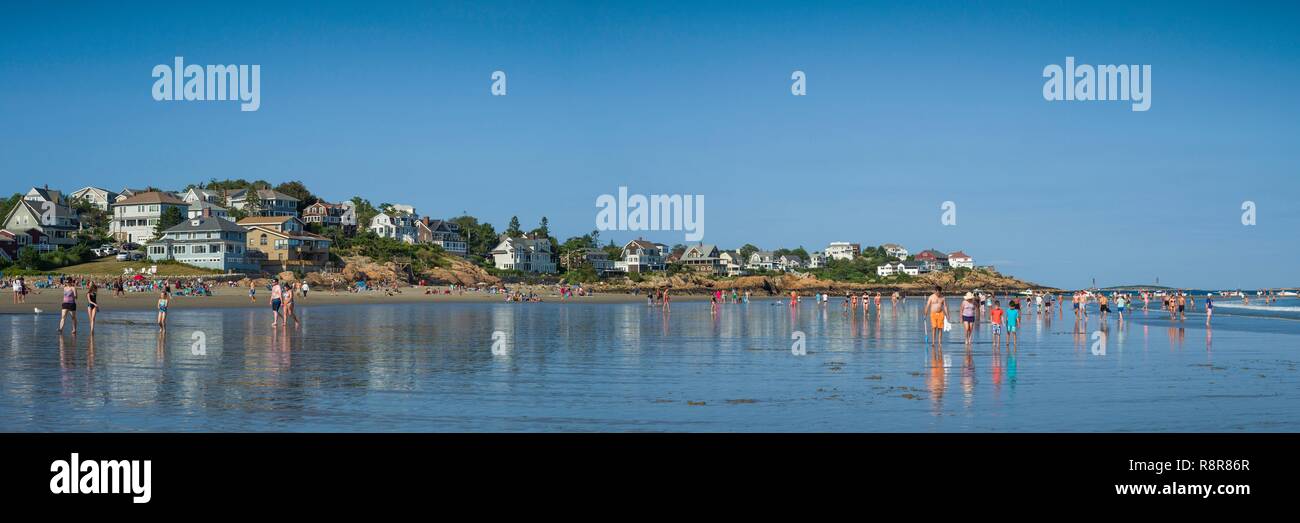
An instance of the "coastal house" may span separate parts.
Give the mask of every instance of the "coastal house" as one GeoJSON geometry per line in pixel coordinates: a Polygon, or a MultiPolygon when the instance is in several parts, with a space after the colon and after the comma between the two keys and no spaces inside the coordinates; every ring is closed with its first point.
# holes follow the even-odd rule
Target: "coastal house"
{"type": "Polygon", "coordinates": [[[467,244],[459,234],[459,224],[444,220],[425,217],[415,221],[417,243],[437,245],[447,252],[462,257],[467,256],[467,244]]]}
{"type": "Polygon", "coordinates": [[[164,213],[171,209],[176,209],[181,217],[187,216],[189,207],[188,203],[169,193],[151,191],[138,193],[128,197],[120,199],[112,205],[113,216],[110,225],[110,234],[117,242],[143,243],[155,238],[155,228],[164,213]]]}
{"type": "Polygon", "coordinates": [[[800,257],[793,255],[781,255],[776,261],[777,268],[783,271],[795,271],[801,269],[803,265],[803,261],[800,257]]]}
{"type": "Polygon", "coordinates": [[[825,251],[825,255],[831,259],[844,260],[853,260],[861,251],[861,247],[859,243],[841,242],[831,242],[825,251]]]}
{"type": "Polygon", "coordinates": [[[602,274],[612,272],[616,272],[616,262],[608,258],[608,254],[604,251],[599,249],[584,248],[575,250],[566,254],[563,260],[566,270],[578,269],[584,267],[591,267],[598,273],[602,274]]]}
{"type": "Polygon", "coordinates": [[[245,189],[228,193],[227,202],[230,207],[241,211],[250,216],[290,216],[295,217],[299,216],[297,207],[299,202],[297,198],[288,195],[271,189],[245,189]]]}
{"type": "Polygon", "coordinates": [[[413,206],[399,205],[393,205],[385,212],[377,214],[371,221],[368,229],[380,237],[394,239],[410,244],[417,243],[418,238],[416,226],[417,217],[413,206]]]}
{"type": "Polygon", "coordinates": [[[916,276],[924,272],[930,272],[929,266],[924,263],[913,260],[911,261],[907,261],[899,262],[896,266],[901,266],[901,273],[912,276],[916,276]]]}
{"type": "Polygon", "coordinates": [[[722,274],[723,270],[720,257],[720,251],[715,245],[707,244],[697,244],[686,248],[682,255],[681,263],[689,269],[696,272],[708,274],[722,274]]]}
{"type": "Polygon", "coordinates": [[[877,275],[883,277],[891,276],[896,273],[901,271],[903,267],[902,263],[887,262],[876,267],[877,275]]]}
{"type": "Polygon", "coordinates": [[[117,199],[118,193],[105,189],[89,186],[71,193],[69,197],[70,201],[84,201],[97,208],[104,211],[108,211],[110,207],[117,199]]]}
{"type": "Polygon", "coordinates": [[[146,189],[135,189],[124,187],[122,190],[118,191],[117,195],[114,199],[113,203],[117,203],[121,201],[141,193],[148,192],[150,191],[146,189]]]}
{"type": "Polygon", "coordinates": [[[76,245],[76,233],[80,228],[80,223],[75,212],[69,206],[24,198],[16,203],[9,211],[0,227],[17,235],[15,240],[20,247],[30,245],[43,252],[76,245]]]}
{"type": "Polygon", "coordinates": [[[660,245],[642,239],[638,239],[627,242],[622,249],[622,256],[623,260],[616,262],[616,266],[624,272],[635,273],[640,273],[652,271],[661,271],[665,269],[664,253],[660,245]]]}
{"type": "Polygon", "coordinates": [[[162,238],[146,245],[148,258],[155,261],[173,260],[194,266],[229,272],[254,272],[261,269],[261,256],[251,256],[246,250],[248,230],[229,220],[207,214],[190,218],[183,222],[164,231],[162,238]]]}
{"type": "Polygon", "coordinates": [[[553,248],[549,239],[545,238],[511,237],[505,237],[490,253],[493,258],[494,266],[499,269],[538,273],[556,273],[556,266],[553,259],[553,248]]]}
{"type": "Polygon", "coordinates": [[[900,259],[905,259],[909,254],[908,250],[900,245],[895,243],[886,243],[881,246],[885,252],[886,255],[892,257],[900,259]]]}
{"type": "Polygon", "coordinates": [[[960,250],[947,254],[949,266],[953,268],[973,268],[974,266],[973,259],[965,253],[960,250]]]}
{"type": "Polygon", "coordinates": [[[745,266],[747,262],[738,251],[730,250],[720,252],[719,259],[722,266],[723,274],[730,276],[741,276],[746,274],[745,266]]]}
{"type": "Polygon", "coordinates": [[[924,263],[915,261],[909,261],[907,262],[888,262],[877,267],[877,275],[884,277],[891,276],[897,274],[905,274],[913,276],[919,275],[924,267],[924,263]]]}
{"type": "Polygon", "coordinates": [[[826,255],[823,253],[815,251],[809,254],[808,269],[817,269],[826,267],[827,259],[826,255]]]}
{"type": "Polygon", "coordinates": [[[206,201],[195,201],[190,204],[187,213],[187,219],[209,216],[234,222],[230,216],[228,209],[214,203],[206,201]]]}
{"type": "Polygon", "coordinates": [[[768,271],[776,269],[777,259],[772,251],[756,251],[751,254],[746,262],[745,267],[750,270],[766,270],[768,271]]]}
{"type": "Polygon", "coordinates": [[[213,190],[197,188],[191,188],[180,195],[181,199],[191,204],[198,202],[205,202],[215,204],[221,204],[224,200],[224,191],[213,190]]]}
{"type": "Polygon", "coordinates": [[[304,208],[302,215],[302,219],[305,224],[317,224],[323,227],[340,227],[346,236],[356,234],[357,222],[354,203],[347,201],[337,204],[319,201],[304,208]]]}
{"type": "Polygon", "coordinates": [[[68,203],[64,198],[63,194],[60,190],[50,189],[46,186],[40,187],[33,187],[24,195],[23,199],[27,201],[36,203],[39,209],[40,203],[48,202],[54,205],[67,205],[68,203]]]}
{"type": "Polygon", "coordinates": [[[0,229],[0,260],[7,262],[12,262],[17,259],[18,251],[22,246],[18,242],[17,234],[8,230],[0,229]]]}
{"type": "Polygon", "coordinates": [[[318,270],[327,266],[329,262],[329,249],[332,242],[329,238],[305,231],[305,226],[299,218],[291,216],[256,216],[240,220],[237,224],[249,230],[246,237],[246,250],[260,252],[265,257],[261,261],[261,269],[266,272],[280,272],[292,269],[300,269],[305,271],[318,270]]]}

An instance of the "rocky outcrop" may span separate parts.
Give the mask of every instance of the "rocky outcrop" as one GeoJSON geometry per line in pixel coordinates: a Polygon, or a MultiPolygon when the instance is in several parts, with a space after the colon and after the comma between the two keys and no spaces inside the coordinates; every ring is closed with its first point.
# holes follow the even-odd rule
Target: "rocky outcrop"
{"type": "Polygon", "coordinates": [[[644,291],[667,288],[679,294],[703,294],[719,289],[746,292],[757,295],[783,295],[793,291],[802,294],[822,292],[837,294],[847,292],[871,292],[917,294],[927,293],[937,284],[942,286],[946,292],[952,293],[978,289],[989,291],[1021,291],[1029,288],[1050,290],[1050,288],[1004,276],[994,271],[980,270],[967,272],[961,280],[956,280],[954,273],[946,271],[921,275],[906,283],[860,283],[824,280],[811,275],[789,273],[773,276],[747,276],[725,279],[692,274],[662,275],[646,275],[642,281],[634,282],[630,279],[602,282],[596,285],[596,289],[608,292],[628,292],[638,289],[644,291]]]}
{"type": "Polygon", "coordinates": [[[421,274],[421,278],[431,283],[444,284],[456,284],[470,286],[481,284],[495,285],[500,283],[500,279],[490,274],[482,268],[466,260],[456,257],[448,257],[448,267],[437,267],[426,271],[421,274]]]}

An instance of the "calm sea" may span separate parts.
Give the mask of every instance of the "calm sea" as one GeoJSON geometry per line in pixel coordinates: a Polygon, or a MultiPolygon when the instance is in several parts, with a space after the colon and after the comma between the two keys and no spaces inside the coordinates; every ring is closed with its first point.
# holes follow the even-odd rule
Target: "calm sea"
{"type": "Polygon", "coordinates": [[[566,304],[446,303],[315,307],[304,301],[301,328],[278,334],[269,327],[269,312],[262,309],[175,310],[165,337],[150,326],[152,312],[106,312],[95,336],[56,336],[57,315],[0,315],[0,418],[3,431],[1300,431],[1300,320],[1294,299],[1263,311],[1219,301],[1211,331],[1199,310],[1180,323],[1157,311],[1132,311],[1122,324],[1113,316],[1102,326],[1094,307],[1087,323],[1076,323],[1068,309],[1063,318],[1026,314],[1018,351],[995,350],[988,325],[980,325],[969,348],[961,343],[958,324],[939,354],[928,350],[917,299],[896,307],[844,315],[837,300],[822,308],[806,302],[795,309],[772,301],[725,305],[714,315],[708,303],[675,303],[669,312],[639,304],[566,304]]]}

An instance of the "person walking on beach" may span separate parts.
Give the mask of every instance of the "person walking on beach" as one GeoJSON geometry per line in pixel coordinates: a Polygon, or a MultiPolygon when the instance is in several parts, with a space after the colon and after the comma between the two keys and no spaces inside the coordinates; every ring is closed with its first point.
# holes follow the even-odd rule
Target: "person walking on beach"
{"type": "Polygon", "coordinates": [[[1180,322],[1185,321],[1185,316],[1186,294],[1180,293],[1177,299],[1177,305],[1178,319],[1180,322]]]}
{"type": "Polygon", "coordinates": [[[1100,319],[1103,323],[1107,321],[1109,312],[1108,299],[1106,295],[1102,294],[1098,294],[1097,299],[1098,299],[1100,314],[1100,319]]]}
{"type": "Polygon", "coordinates": [[[273,313],[273,319],[272,328],[280,324],[280,311],[282,303],[283,289],[278,280],[273,280],[272,290],[271,288],[269,303],[273,313]]]}
{"type": "Polygon", "coordinates": [[[169,301],[169,296],[167,292],[163,290],[160,294],[157,304],[158,313],[157,314],[157,323],[160,332],[166,330],[167,309],[169,301]]]}
{"type": "Polygon", "coordinates": [[[87,297],[88,302],[87,307],[89,323],[89,331],[91,336],[93,336],[95,332],[96,317],[99,306],[97,302],[97,293],[98,287],[96,283],[91,283],[88,288],[87,297]]]}
{"type": "Polygon", "coordinates": [[[973,331],[976,319],[976,307],[973,293],[967,292],[964,297],[961,307],[961,314],[965,332],[965,342],[968,346],[972,341],[973,331]]]}
{"type": "Polygon", "coordinates": [[[936,285],[933,292],[928,298],[924,309],[928,315],[930,323],[931,335],[931,342],[933,346],[938,347],[941,343],[941,339],[948,312],[946,305],[946,301],[942,295],[942,286],[936,285]]]}
{"type": "Polygon", "coordinates": [[[287,327],[288,321],[292,317],[295,327],[300,326],[300,322],[296,314],[295,309],[296,283],[289,283],[284,291],[283,296],[285,314],[284,315],[284,322],[287,327]]]}
{"type": "Polygon", "coordinates": [[[1116,302],[1119,321],[1122,322],[1124,321],[1124,314],[1126,306],[1128,303],[1128,299],[1126,295],[1122,294],[1116,296],[1116,302]]]}
{"type": "Polygon", "coordinates": [[[248,296],[251,303],[255,303],[256,299],[255,300],[256,288],[255,283],[250,279],[248,284],[249,288],[248,292],[248,296]]]}
{"type": "Polygon", "coordinates": [[[1000,306],[1000,300],[994,300],[989,313],[992,332],[993,343],[995,348],[999,348],[1002,342],[1001,333],[1005,314],[1003,310],[1000,306]]]}
{"type": "Polygon", "coordinates": [[[1018,329],[1020,321],[1020,306],[1017,300],[1010,300],[1008,309],[1006,312],[1006,329],[1008,341],[1008,346],[1014,351],[1018,349],[1018,329]]]}
{"type": "Polygon", "coordinates": [[[22,293],[23,289],[23,282],[21,276],[13,280],[11,285],[13,293],[13,304],[19,304],[23,302],[23,297],[22,293]]]}
{"type": "Polygon", "coordinates": [[[301,292],[302,298],[307,298],[308,293],[310,289],[309,287],[309,283],[305,281],[301,284],[301,292]]]}
{"type": "Polygon", "coordinates": [[[1206,324],[1207,328],[1210,324],[1213,310],[1213,300],[1210,294],[1207,294],[1205,299],[1206,319],[1206,324]]]}
{"type": "Polygon", "coordinates": [[[71,278],[65,278],[63,281],[63,293],[58,330],[60,334],[63,332],[65,320],[70,313],[72,322],[72,334],[76,335],[77,331],[76,302],[77,294],[77,290],[71,278]]]}

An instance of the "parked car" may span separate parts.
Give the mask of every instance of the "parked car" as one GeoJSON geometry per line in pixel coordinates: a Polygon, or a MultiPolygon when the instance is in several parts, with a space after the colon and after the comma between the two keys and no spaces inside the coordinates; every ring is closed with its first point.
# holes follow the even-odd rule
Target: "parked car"
{"type": "Polygon", "coordinates": [[[139,251],[122,251],[117,254],[116,259],[118,261],[136,261],[144,259],[144,254],[139,251]]]}
{"type": "Polygon", "coordinates": [[[113,255],[117,253],[118,249],[114,245],[110,244],[105,244],[95,249],[92,249],[92,253],[99,257],[103,257],[113,255]]]}

